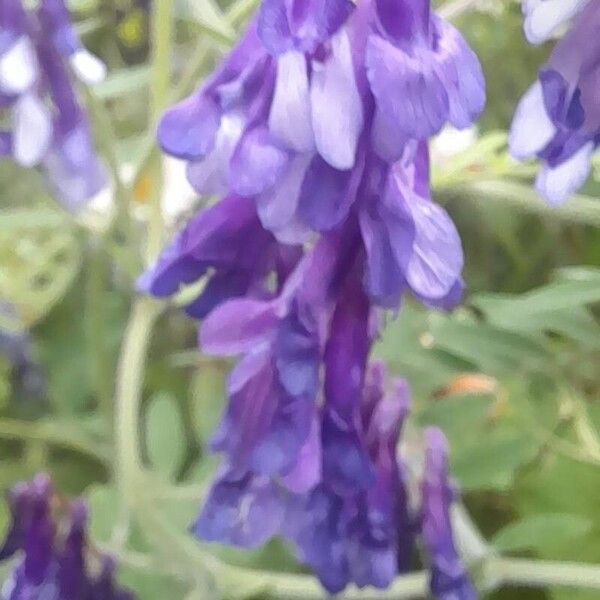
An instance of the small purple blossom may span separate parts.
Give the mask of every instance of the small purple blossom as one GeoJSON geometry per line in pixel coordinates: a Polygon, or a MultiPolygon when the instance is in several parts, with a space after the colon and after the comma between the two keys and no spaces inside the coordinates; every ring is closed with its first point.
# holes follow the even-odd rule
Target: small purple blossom
{"type": "Polygon", "coordinates": [[[526,33],[534,43],[545,39],[562,21],[574,17],[571,29],[556,45],[547,63],[540,71],[538,80],[525,94],[516,111],[509,138],[511,152],[518,160],[535,156],[543,162],[536,181],[536,189],[552,205],[560,204],[583,185],[590,174],[592,157],[600,141],[600,113],[597,100],[600,89],[600,69],[597,64],[600,54],[597,31],[600,20],[600,4],[597,0],[557,2],[546,0],[535,4],[530,2],[524,5],[526,16],[526,33]]]}
{"type": "Polygon", "coordinates": [[[77,99],[73,85],[72,73],[86,83],[96,83],[104,77],[105,67],[99,60],[84,49],[74,28],[63,0],[41,0],[38,9],[25,9],[21,0],[3,0],[0,16],[0,109],[10,115],[10,130],[0,132],[0,155],[10,156],[23,167],[41,167],[51,191],[69,209],[76,209],[107,185],[105,173],[95,151],[87,115],[77,99]]]}
{"type": "Polygon", "coordinates": [[[16,557],[17,561],[12,572],[3,585],[0,594],[3,600],[30,600],[36,598],[56,598],[62,600],[133,600],[133,596],[118,586],[115,580],[115,564],[111,558],[91,550],[86,539],[87,510],[84,503],[79,500],[68,502],[57,496],[48,477],[44,475],[38,475],[30,483],[19,483],[11,490],[9,499],[12,518],[12,522],[4,543],[0,549],[0,560],[16,557]]]}
{"type": "Polygon", "coordinates": [[[431,564],[431,576],[430,585],[432,593],[438,600],[474,600],[478,597],[467,572],[457,552],[453,536],[450,514],[450,509],[454,498],[455,492],[448,479],[448,451],[447,442],[442,432],[435,428],[430,428],[425,431],[426,453],[424,476],[422,487],[422,530],[423,538],[431,564]]]}

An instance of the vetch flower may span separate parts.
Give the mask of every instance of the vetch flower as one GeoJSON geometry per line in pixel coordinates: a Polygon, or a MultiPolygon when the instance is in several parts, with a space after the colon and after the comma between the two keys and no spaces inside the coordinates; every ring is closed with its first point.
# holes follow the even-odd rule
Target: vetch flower
{"type": "Polygon", "coordinates": [[[275,290],[269,290],[267,279],[270,273],[275,273],[281,281],[298,261],[300,249],[279,244],[271,234],[262,228],[252,200],[232,194],[213,206],[197,214],[164,250],[159,259],[138,281],[138,289],[159,298],[166,298],[179,292],[183,286],[195,283],[205,277],[206,283],[199,295],[186,308],[187,313],[196,318],[203,318],[214,308],[229,298],[250,295],[269,297],[275,290]]]}
{"type": "Polygon", "coordinates": [[[87,508],[81,500],[70,502],[57,496],[47,475],[38,475],[31,482],[18,484],[11,490],[9,498],[12,522],[6,538],[0,550],[0,561],[14,557],[17,561],[10,575],[3,585],[0,594],[2,600],[29,600],[33,598],[56,598],[62,600],[133,600],[133,595],[118,586],[115,580],[115,564],[112,559],[91,549],[86,539],[87,508]]]}
{"type": "Polygon", "coordinates": [[[463,257],[459,235],[448,214],[430,198],[428,139],[446,124],[468,128],[484,106],[485,86],[479,62],[458,31],[431,12],[429,0],[265,0],[244,36],[211,77],[187,99],[165,112],[157,134],[164,151],[187,163],[188,178],[199,193],[221,194],[223,199],[200,212],[164,251],[157,262],[139,281],[140,291],[164,298],[204,276],[209,281],[189,313],[204,319],[198,341],[207,354],[240,357],[227,383],[228,404],[210,447],[223,455],[223,463],[193,529],[202,539],[252,548],[279,534],[292,542],[300,559],[314,570],[330,593],[349,585],[386,587],[410,566],[419,521],[408,506],[405,466],[397,451],[401,425],[408,411],[408,387],[402,380],[389,382],[382,365],[368,365],[382,309],[398,309],[405,292],[426,304],[448,310],[461,300],[463,257]],[[213,281],[219,281],[225,293],[211,291],[213,281]]]}
{"type": "Polygon", "coordinates": [[[45,175],[52,193],[69,209],[76,209],[106,186],[106,174],[95,152],[87,116],[76,97],[71,71],[85,83],[96,83],[104,77],[105,67],[99,60],[84,49],[76,33],[63,0],[41,0],[37,9],[25,9],[21,0],[4,0],[0,17],[0,110],[9,114],[10,129],[0,133],[0,155],[10,156],[23,167],[40,167],[45,175]]]}
{"type": "Polygon", "coordinates": [[[539,44],[549,39],[556,30],[580,12],[590,0],[522,0],[522,9],[525,17],[524,28],[527,38],[532,44],[539,44]]]}
{"type": "MultiPolygon", "coordinates": [[[[600,20],[600,2],[593,0],[585,2],[563,1],[561,11],[556,7],[549,9],[557,3],[548,0],[529,5],[529,17],[537,24],[537,14],[560,16],[567,18],[575,16],[570,30],[556,45],[547,63],[540,71],[539,78],[527,92],[518,105],[510,132],[509,143],[512,154],[518,159],[537,156],[543,163],[536,181],[536,189],[551,204],[556,205],[564,201],[585,183],[590,173],[592,157],[600,141],[600,113],[597,100],[600,87],[600,70],[598,63],[600,52],[597,31],[600,20]]],[[[528,19],[526,29],[533,27],[528,19]]]]}

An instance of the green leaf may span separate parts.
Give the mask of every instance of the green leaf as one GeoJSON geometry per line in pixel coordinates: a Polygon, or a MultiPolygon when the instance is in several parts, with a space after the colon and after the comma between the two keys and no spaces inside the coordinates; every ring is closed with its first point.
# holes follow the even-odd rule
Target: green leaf
{"type": "Polygon", "coordinates": [[[157,393],[151,400],[146,415],[146,445],[149,458],[154,467],[168,478],[172,478],[180,465],[184,454],[184,431],[179,408],[175,399],[168,392],[157,393]]]}
{"type": "Polygon", "coordinates": [[[559,543],[570,538],[581,538],[592,530],[593,524],[591,520],[583,516],[564,513],[547,513],[526,517],[509,525],[496,534],[492,541],[497,548],[503,551],[511,551],[529,549],[543,550],[550,544],[559,543]]]}
{"type": "Polygon", "coordinates": [[[507,417],[493,418],[492,415],[496,400],[489,396],[477,395],[465,395],[461,396],[448,396],[441,400],[427,404],[425,408],[415,415],[422,426],[436,425],[443,429],[450,441],[452,472],[463,489],[506,490],[512,486],[519,468],[534,456],[539,447],[540,443],[518,428],[507,417]]]}
{"type": "Polygon", "coordinates": [[[519,296],[502,294],[483,294],[475,295],[471,300],[472,304],[484,312],[490,321],[496,325],[513,329],[518,326],[525,329],[529,327],[532,319],[539,319],[541,314],[551,313],[564,310],[570,310],[600,301],[600,276],[580,280],[560,281],[519,296]]]}
{"type": "Polygon", "coordinates": [[[431,332],[434,346],[445,350],[473,364],[479,370],[489,374],[498,374],[511,373],[516,369],[529,369],[538,367],[545,364],[549,357],[548,352],[539,344],[527,337],[486,324],[465,319],[461,321],[451,317],[434,314],[431,318],[431,332]]]}

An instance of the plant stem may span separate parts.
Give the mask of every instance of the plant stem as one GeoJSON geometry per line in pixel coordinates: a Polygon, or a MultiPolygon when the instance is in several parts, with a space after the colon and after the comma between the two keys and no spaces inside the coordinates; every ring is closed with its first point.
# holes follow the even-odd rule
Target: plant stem
{"type": "Polygon", "coordinates": [[[448,198],[466,198],[478,203],[492,202],[504,204],[520,211],[551,217],[556,217],[564,221],[576,224],[600,227],[600,205],[596,199],[579,195],[575,195],[565,204],[555,207],[548,206],[530,186],[515,182],[492,179],[472,182],[440,189],[436,191],[442,201],[448,198]]]}
{"type": "Polygon", "coordinates": [[[457,17],[471,9],[480,1],[478,0],[452,0],[442,5],[437,11],[439,15],[445,19],[450,20],[457,17]]]}
{"type": "Polygon", "coordinates": [[[600,565],[590,565],[586,564],[524,559],[502,558],[494,558],[487,567],[499,580],[502,585],[528,586],[545,588],[551,586],[568,586],[592,589],[600,589],[600,565]]]}
{"type": "MultiPolygon", "coordinates": [[[[166,106],[169,98],[172,41],[174,36],[174,29],[173,8],[171,0],[155,0],[153,11],[151,36],[152,42],[152,56],[151,79],[152,101],[150,122],[152,135],[155,132],[162,112],[166,106]]],[[[163,242],[163,217],[161,204],[163,185],[162,158],[158,149],[155,145],[150,155],[150,183],[151,187],[150,202],[150,221],[148,232],[146,259],[147,263],[151,263],[159,253],[163,242]]]]}
{"type": "Polygon", "coordinates": [[[79,433],[79,430],[65,423],[44,421],[24,421],[2,418],[0,422],[0,438],[21,441],[42,441],[49,444],[78,452],[106,465],[110,457],[110,447],[89,441],[89,436],[79,433]]]}

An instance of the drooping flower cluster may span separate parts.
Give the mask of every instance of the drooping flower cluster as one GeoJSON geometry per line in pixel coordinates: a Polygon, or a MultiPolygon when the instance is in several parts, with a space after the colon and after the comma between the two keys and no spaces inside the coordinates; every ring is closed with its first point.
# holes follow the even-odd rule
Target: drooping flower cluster
{"type": "Polygon", "coordinates": [[[562,24],[572,19],[571,28],[555,47],[548,61],[540,71],[538,79],[525,95],[518,106],[511,129],[509,142],[512,154],[519,159],[536,156],[543,162],[536,183],[537,190],[550,204],[560,204],[585,183],[590,173],[593,156],[600,142],[600,44],[598,34],[600,23],[600,2],[596,0],[525,0],[523,6],[526,17],[525,30],[528,38],[533,44],[545,41],[562,24]]]}
{"type": "Polygon", "coordinates": [[[104,170],[95,152],[87,116],[76,95],[71,76],[72,72],[87,84],[97,82],[104,77],[105,65],[84,49],[72,24],[64,0],[40,0],[38,9],[25,9],[22,0],[0,0],[0,114],[4,114],[2,125],[8,128],[0,130],[0,156],[9,156],[24,167],[41,166],[53,194],[69,209],[74,209],[101,190],[106,182],[104,170]]]}
{"type": "Polygon", "coordinates": [[[447,123],[466,128],[481,111],[486,95],[479,61],[456,29],[433,13],[427,0],[273,0],[265,0],[240,43],[199,90],[166,113],[157,132],[164,151],[186,161],[189,180],[200,194],[224,194],[224,198],[195,217],[140,280],[140,290],[164,298],[205,276],[208,281],[187,311],[204,319],[199,340],[205,353],[242,357],[228,380],[229,405],[211,447],[224,455],[224,463],[194,530],[203,538],[250,548],[277,534],[293,541],[301,558],[314,568],[329,591],[338,591],[349,583],[386,587],[400,570],[407,570],[420,520],[409,513],[396,446],[408,399],[404,383],[387,383],[380,366],[368,366],[370,350],[379,332],[379,310],[398,307],[406,291],[429,305],[449,309],[461,299],[463,255],[459,236],[448,214],[430,199],[427,140],[447,123]]]}
{"type": "Polygon", "coordinates": [[[85,531],[87,519],[87,511],[83,502],[78,500],[69,502],[57,496],[48,477],[44,475],[37,475],[31,482],[17,484],[10,493],[11,525],[4,543],[0,549],[0,560],[16,557],[17,561],[9,577],[3,584],[0,595],[3,600],[33,600],[45,598],[60,600],[133,600],[133,596],[118,586],[115,580],[115,565],[112,559],[95,551],[88,546],[85,531]]]}

